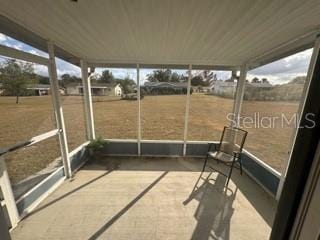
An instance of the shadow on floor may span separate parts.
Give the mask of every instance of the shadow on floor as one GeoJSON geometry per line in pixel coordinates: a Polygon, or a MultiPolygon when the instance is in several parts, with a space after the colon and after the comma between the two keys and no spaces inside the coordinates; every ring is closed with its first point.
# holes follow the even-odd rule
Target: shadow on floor
{"type": "Polygon", "coordinates": [[[47,203],[46,204],[39,207],[35,210],[30,213],[30,214],[25,217],[25,219],[32,216],[33,215],[54,204],[63,199],[69,196],[86,187],[100,179],[111,173],[114,170],[108,170],[108,171],[95,178],[80,186],[76,188],[71,191],[70,191],[55,199],[47,203]]]}
{"type": "Polygon", "coordinates": [[[109,169],[116,166],[119,171],[184,171],[199,172],[201,169],[198,161],[202,162],[204,160],[201,158],[188,158],[178,157],[174,158],[162,157],[124,157],[102,157],[101,159],[95,160],[92,159],[86,164],[85,169],[90,170],[101,170],[101,167],[106,167],[104,168],[109,169]]]}
{"type": "MultiPolygon", "coordinates": [[[[234,171],[232,178],[234,188],[225,190],[225,186],[226,178],[220,174],[208,172],[201,173],[195,184],[190,196],[182,203],[186,205],[193,200],[198,201],[197,209],[194,213],[194,218],[198,221],[194,229],[191,239],[230,239],[230,222],[234,212],[233,203],[236,197],[238,191],[244,194],[248,200],[255,209],[271,227],[274,213],[272,207],[271,198],[269,199],[267,194],[255,183],[246,175],[240,176],[239,171],[234,171]]],[[[82,169],[86,171],[96,170],[100,171],[103,170],[107,171],[98,176],[62,195],[36,209],[28,217],[60,201],[95,182],[109,174],[115,170],[120,171],[157,171],[161,172],[157,178],[141,192],[129,202],[109,220],[96,230],[94,231],[89,239],[95,239],[99,238],[132,207],[170,172],[179,171],[201,172],[203,160],[194,158],[158,158],[114,157],[113,157],[88,162],[82,169]]],[[[218,169],[224,172],[228,169],[218,169]]],[[[219,164],[223,168],[223,164],[219,164]]],[[[190,184],[190,189],[193,185],[190,184]]]]}
{"type": "MultiPolygon", "coordinates": [[[[143,157],[105,157],[101,159],[90,161],[84,168],[88,170],[100,170],[102,166],[108,169],[116,167],[119,171],[182,171],[201,172],[202,166],[204,159],[200,158],[187,158],[179,157],[175,158],[143,157]]],[[[258,212],[264,219],[270,227],[272,226],[277,203],[274,198],[269,195],[256,183],[248,176],[244,172],[242,176],[239,174],[239,170],[234,169],[231,179],[237,187],[246,197],[258,212]],[[260,198],[262,193],[266,197],[260,198]]],[[[222,164],[216,164],[216,162],[211,159],[213,164],[217,167],[217,169],[225,173],[228,171],[228,168],[222,164]]]]}
{"type": "Polygon", "coordinates": [[[136,197],[131,201],[115,215],[106,223],[89,238],[89,240],[92,240],[97,239],[110,227],[122,216],[132,207],[147,193],[162,179],[169,173],[167,172],[165,172],[162,174],[155,180],[146,188],[136,197]]]}
{"type": "Polygon", "coordinates": [[[191,200],[195,200],[199,202],[197,209],[194,216],[197,221],[197,224],[194,230],[191,238],[192,240],[203,239],[230,239],[230,223],[234,210],[232,206],[238,189],[236,188],[234,192],[230,189],[225,189],[226,178],[218,173],[216,178],[212,178],[213,172],[207,173],[205,172],[201,173],[189,197],[182,204],[187,205],[191,200]],[[203,176],[207,175],[207,177],[203,176]]]}

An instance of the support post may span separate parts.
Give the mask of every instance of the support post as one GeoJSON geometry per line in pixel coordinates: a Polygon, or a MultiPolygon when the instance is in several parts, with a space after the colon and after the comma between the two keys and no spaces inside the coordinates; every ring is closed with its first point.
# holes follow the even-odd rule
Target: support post
{"type": "Polygon", "coordinates": [[[56,63],[55,60],[54,47],[53,43],[49,41],[48,43],[49,63],[48,67],[51,89],[53,105],[55,111],[55,115],[57,127],[59,131],[59,138],[61,154],[62,159],[65,173],[66,177],[68,178],[72,177],[68,148],[66,133],[64,120],[62,107],[61,104],[59,88],[57,77],[56,63]]]}
{"type": "MultiPolygon", "coordinates": [[[[316,62],[317,59],[319,54],[320,48],[320,37],[318,37],[315,42],[312,54],[310,61],[308,70],[304,87],[299,105],[298,110],[297,112],[299,117],[300,117],[298,125],[299,126],[300,124],[302,113],[305,103],[310,85],[311,79],[312,78],[316,62]]],[[[299,128],[295,129],[292,135],[290,142],[289,151],[289,155],[287,159],[284,162],[282,166],[281,173],[280,181],[278,187],[276,196],[276,200],[279,200],[280,198],[284,183],[287,173],[293,147],[297,134],[298,130],[298,129],[299,128]]]]}
{"type": "Polygon", "coordinates": [[[91,141],[95,139],[94,119],[93,116],[92,98],[91,91],[91,83],[90,79],[88,75],[88,68],[87,63],[83,60],[80,61],[81,68],[81,72],[83,88],[84,100],[84,105],[86,124],[86,132],[87,140],[91,141]]]}
{"type": "Polygon", "coordinates": [[[4,158],[0,157],[0,189],[2,193],[4,200],[0,199],[1,205],[0,203],[0,208],[2,208],[2,201],[4,201],[4,203],[8,212],[9,217],[12,228],[16,227],[19,220],[19,215],[14,197],[12,189],[7,170],[4,158]]]}
{"type": "Polygon", "coordinates": [[[233,120],[231,124],[231,126],[235,127],[239,125],[240,116],[243,97],[245,89],[245,85],[247,72],[247,67],[246,65],[242,65],[240,68],[240,77],[238,81],[236,89],[236,94],[233,109],[233,120]]]}
{"type": "Polygon", "coordinates": [[[190,94],[191,86],[192,70],[192,66],[190,63],[188,73],[187,98],[186,103],[185,120],[184,130],[183,147],[183,156],[186,156],[187,142],[188,129],[189,119],[190,101],[190,94]]]}
{"type": "Polygon", "coordinates": [[[141,156],[141,100],[140,83],[140,66],[138,63],[136,67],[137,75],[137,91],[138,109],[138,139],[137,137],[138,156],[141,156]]]}

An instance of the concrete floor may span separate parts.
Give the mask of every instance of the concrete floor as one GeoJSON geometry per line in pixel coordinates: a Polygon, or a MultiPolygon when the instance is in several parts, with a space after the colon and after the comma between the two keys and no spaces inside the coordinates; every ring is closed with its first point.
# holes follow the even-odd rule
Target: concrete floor
{"type": "MultiPolygon", "coordinates": [[[[246,175],[240,176],[238,169],[234,173],[227,192],[222,191],[226,179],[220,174],[212,173],[209,180],[205,180],[209,173],[207,172],[199,179],[202,163],[201,159],[163,158],[106,158],[88,164],[77,173],[72,181],[67,181],[52,194],[35,210],[12,231],[12,239],[114,239],[118,240],[127,239],[133,240],[154,239],[233,239],[242,240],[257,239],[261,240],[268,239],[271,229],[275,208],[275,202],[256,184],[246,175]]],[[[217,165],[222,168],[222,164],[217,165]]]]}

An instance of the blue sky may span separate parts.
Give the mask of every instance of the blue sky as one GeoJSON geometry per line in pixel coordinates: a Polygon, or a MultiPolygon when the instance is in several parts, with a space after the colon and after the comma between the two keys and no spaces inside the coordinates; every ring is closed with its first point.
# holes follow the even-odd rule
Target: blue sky
{"type": "MultiPolygon", "coordinates": [[[[307,50],[277,61],[252,70],[248,72],[247,79],[251,80],[253,77],[266,78],[272,83],[277,84],[285,83],[293,79],[294,77],[306,75],[312,52],[312,48],[307,50]]],[[[21,42],[6,36],[0,33],[0,44],[15,48],[27,52],[41,56],[47,57],[48,54],[21,42]]],[[[58,77],[66,73],[73,75],[80,76],[80,68],[57,58],[57,67],[58,77]]],[[[115,77],[122,78],[128,76],[133,79],[136,79],[136,73],[135,69],[121,69],[110,69],[115,77]]],[[[47,76],[48,72],[46,66],[35,65],[35,72],[41,75],[47,76]]],[[[140,69],[140,77],[144,83],[148,73],[152,73],[153,69],[140,69]]],[[[230,72],[216,71],[217,77],[224,80],[230,78],[230,72]]],[[[96,73],[100,74],[105,69],[100,68],[96,69],[96,73]]],[[[180,74],[186,74],[186,70],[175,70],[180,74]]],[[[1,58],[2,60],[5,58],[1,57],[1,58]]]]}

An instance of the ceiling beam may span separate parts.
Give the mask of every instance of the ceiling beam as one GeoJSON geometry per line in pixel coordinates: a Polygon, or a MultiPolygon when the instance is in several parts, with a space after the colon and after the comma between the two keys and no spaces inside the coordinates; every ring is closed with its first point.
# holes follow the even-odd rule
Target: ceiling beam
{"type": "Polygon", "coordinates": [[[282,44],[260,55],[253,58],[248,61],[246,61],[248,65],[248,70],[251,70],[270,63],[281,59],[292,55],[305,50],[313,47],[316,39],[320,32],[320,30],[318,29],[293,39],[292,40],[282,44]]]}
{"type": "MultiPolygon", "coordinates": [[[[37,34],[4,16],[0,14],[0,33],[2,33],[10,37],[27,44],[31,46],[44,52],[48,53],[47,45],[48,39],[42,37],[37,34]]],[[[56,56],[57,57],[61,59],[71,63],[75,65],[80,66],[80,58],[72,54],[60,47],[56,45],[55,44],[54,49],[56,56]]]]}

